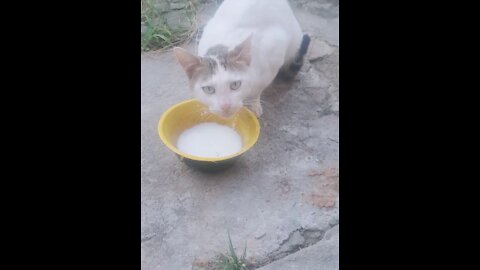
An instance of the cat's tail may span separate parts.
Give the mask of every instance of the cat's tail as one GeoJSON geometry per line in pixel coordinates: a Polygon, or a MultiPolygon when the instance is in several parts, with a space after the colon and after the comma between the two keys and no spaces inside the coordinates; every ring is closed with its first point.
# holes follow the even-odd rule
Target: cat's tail
{"type": "Polygon", "coordinates": [[[304,34],[302,40],[300,47],[293,61],[280,69],[278,76],[277,74],[277,78],[281,77],[283,79],[289,80],[294,78],[297,74],[303,65],[304,57],[308,50],[308,49],[310,42],[310,38],[308,34],[304,34]]]}
{"type": "Polygon", "coordinates": [[[308,34],[304,34],[303,36],[301,45],[294,62],[299,61],[303,63],[303,58],[304,56],[307,52],[310,42],[310,38],[308,34]]]}

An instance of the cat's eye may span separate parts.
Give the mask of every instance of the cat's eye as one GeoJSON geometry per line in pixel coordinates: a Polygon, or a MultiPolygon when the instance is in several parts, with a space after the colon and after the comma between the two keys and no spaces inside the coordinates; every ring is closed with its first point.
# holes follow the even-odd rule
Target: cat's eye
{"type": "Polygon", "coordinates": [[[232,82],[230,85],[231,90],[237,90],[241,85],[241,81],[239,80],[232,82]]]}
{"type": "Polygon", "coordinates": [[[215,88],[210,86],[206,86],[202,87],[202,90],[207,94],[211,95],[215,93],[215,88]]]}

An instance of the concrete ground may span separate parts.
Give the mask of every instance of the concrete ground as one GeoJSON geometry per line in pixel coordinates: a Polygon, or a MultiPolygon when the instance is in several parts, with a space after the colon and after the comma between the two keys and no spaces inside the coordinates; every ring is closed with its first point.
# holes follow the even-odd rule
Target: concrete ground
{"type": "MultiPolygon", "coordinates": [[[[196,269],[207,269],[218,253],[228,251],[227,228],[231,235],[233,244],[240,254],[246,244],[249,269],[275,270],[292,269],[338,269],[339,189],[339,142],[338,59],[339,55],[338,24],[338,1],[292,1],[295,12],[305,32],[310,33],[313,38],[307,61],[293,83],[273,85],[262,94],[264,113],[260,119],[262,127],[259,142],[229,170],[215,174],[202,173],[188,167],[163,145],[157,134],[157,124],[162,113],[172,105],[191,97],[186,76],[171,51],[143,53],[141,57],[141,116],[141,190],[142,194],[141,223],[141,266],[143,270],[196,269]]],[[[213,12],[210,7],[201,13],[206,19],[213,12]]]]}

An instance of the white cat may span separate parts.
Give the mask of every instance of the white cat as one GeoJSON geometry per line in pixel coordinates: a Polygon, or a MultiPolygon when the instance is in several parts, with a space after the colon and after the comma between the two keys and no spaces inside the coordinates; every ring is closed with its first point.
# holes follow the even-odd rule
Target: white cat
{"type": "Polygon", "coordinates": [[[279,72],[287,77],[292,77],[297,73],[301,66],[310,41],[309,35],[303,35],[299,24],[286,0],[225,0],[205,27],[198,48],[198,57],[179,47],[173,48],[176,57],[188,76],[193,94],[196,99],[208,106],[210,111],[223,117],[230,117],[234,114],[244,105],[248,106],[259,117],[262,113],[262,107],[260,103],[260,97],[262,92],[275,78],[279,72]]]}

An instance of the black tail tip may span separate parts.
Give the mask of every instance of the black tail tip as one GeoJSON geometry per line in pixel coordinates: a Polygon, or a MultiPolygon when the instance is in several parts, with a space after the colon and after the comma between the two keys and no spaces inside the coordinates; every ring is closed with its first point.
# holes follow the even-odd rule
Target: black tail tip
{"type": "Polygon", "coordinates": [[[310,38],[308,34],[304,34],[302,40],[299,52],[300,52],[301,55],[305,55],[308,49],[310,41],[310,38]]]}

